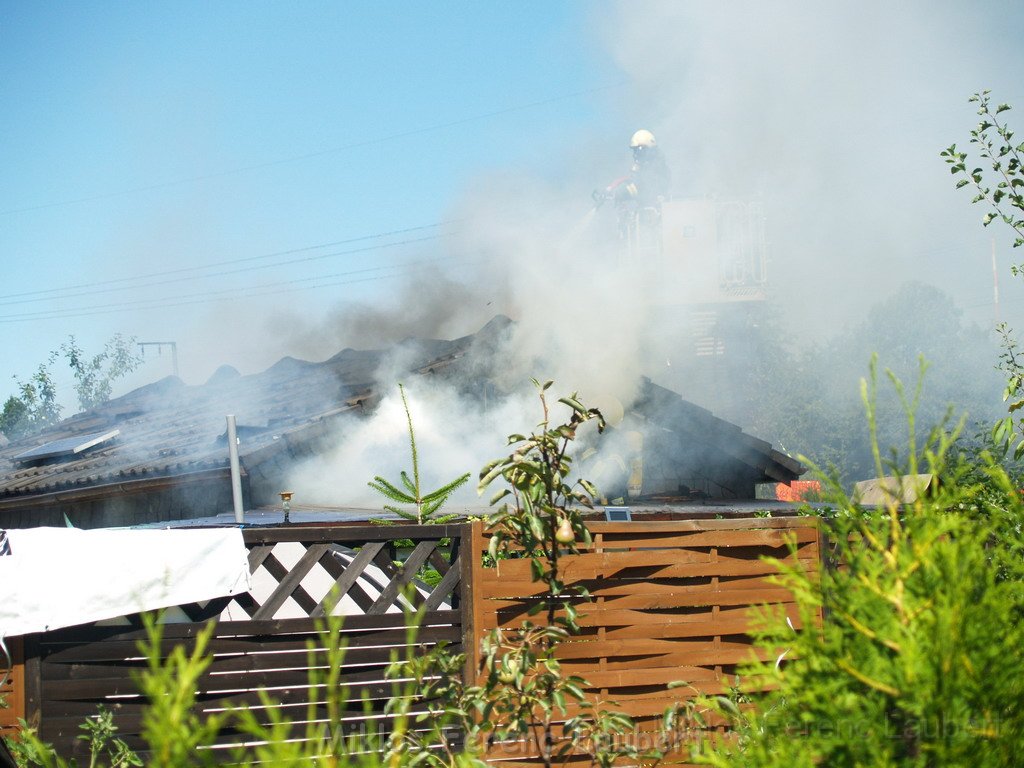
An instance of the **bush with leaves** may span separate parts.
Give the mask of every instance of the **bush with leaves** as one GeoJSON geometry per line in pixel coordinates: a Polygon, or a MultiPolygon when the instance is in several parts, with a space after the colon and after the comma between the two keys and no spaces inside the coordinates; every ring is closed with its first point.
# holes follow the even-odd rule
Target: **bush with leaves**
{"type": "MultiPolygon", "coordinates": [[[[155,768],[181,768],[228,763],[241,766],[291,766],[328,765],[355,768],[409,765],[406,752],[372,731],[347,733],[341,727],[350,705],[348,688],[341,681],[346,647],[341,633],[342,617],[329,616],[321,623],[316,641],[309,642],[308,687],[310,702],[296,721],[264,690],[255,705],[201,714],[197,708],[196,692],[212,661],[208,651],[213,622],[197,635],[190,649],[178,644],[164,657],[162,627],[156,614],[143,615],[146,637],[138,646],[147,666],[135,679],[144,698],[141,735],[146,755],[145,763],[118,737],[110,712],[102,709],[80,727],[90,750],[90,768],[123,768],[145,765],[155,768]],[[235,747],[212,749],[224,731],[234,732],[239,743],[235,747]]],[[[22,721],[19,738],[7,741],[20,766],[42,766],[46,768],[75,768],[77,761],[65,759],[40,738],[37,731],[22,721]]],[[[396,732],[406,730],[408,718],[399,711],[393,721],[396,732]]],[[[409,687],[396,684],[396,698],[411,698],[409,687]]]]}
{"type": "Polygon", "coordinates": [[[479,763],[490,748],[527,749],[547,767],[588,755],[594,765],[609,766],[621,757],[638,758],[638,750],[629,738],[634,722],[608,702],[594,700],[585,692],[586,680],[564,672],[557,656],[557,648],[579,631],[577,605],[590,597],[585,588],[563,582],[559,560],[591,542],[582,511],[592,508],[597,489],[584,479],[572,480],[572,446],[582,425],[593,420],[600,431],[605,425],[599,410],[585,408],[574,394],[558,401],[570,411],[562,424],[553,423],[547,392],[553,383],[535,381],[544,418],[533,433],[509,435],[512,453],[488,463],[480,472],[479,492],[502,480],[502,487],[490,501],[499,508],[485,520],[491,539],[486,561],[493,564],[510,559],[529,560],[533,580],[545,586],[529,611],[540,620],[526,620],[518,627],[495,631],[482,639],[480,666],[474,686],[460,680],[466,654],[452,655],[445,646],[394,665],[393,674],[415,681],[423,701],[433,701],[430,714],[418,718],[433,729],[404,735],[410,754],[423,763],[439,768],[455,764],[453,758],[479,763]],[[461,751],[455,751],[445,729],[453,727],[462,735],[461,751]]]}
{"type": "MultiPolygon", "coordinates": [[[[132,766],[144,766],[143,762],[117,734],[117,729],[113,722],[112,713],[101,705],[98,709],[96,717],[85,720],[79,729],[83,731],[77,738],[88,743],[90,753],[89,768],[98,768],[103,765],[112,768],[128,768],[132,766]]],[[[66,761],[56,755],[51,746],[41,741],[35,731],[22,721],[22,738],[12,739],[7,742],[12,755],[19,766],[42,766],[46,768],[64,768],[75,763],[66,761]]]]}
{"type": "Polygon", "coordinates": [[[134,371],[141,363],[141,358],[135,350],[135,338],[116,334],[104,345],[103,351],[91,356],[87,355],[73,335],[56,350],[52,351],[47,358],[28,379],[23,381],[15,377],[18,393],[9,397],[0,412],[0,431],[11,439],[39,431],[60,420],[62,408],[58,402],[58,394],[53,372],[53,365],[63,357],[75,378],[75,389],[80,408],[86,410],[108,401],[111,395],[114,382],[134,371]]]}
{"type": "Polygon", "coordinates": [[[571,448],[583,424],[593,421],[601,432],[605,422],[599,410],[585,407],[574,393],[557,401],[569,411],[566,422],[553,424],[547,392],[553,383],[536,381],[543,417],[535,432],[509,435],[510,454],[489,463],[481,470],[478,490],[482,493],[500,479],[504,485],[490,500],[499,507],[486,521],[491,535],[488,554],[493,563],[512,557],[529,561],[533,581],[542,583],[545,589],[529,610],[531,616],[541,615],[539,623],[527,618],[518,629],[497,630],[483,640],[480,685],[472,691],[476,698],[470,710],[478,713],[474,729],[490,743],[528,743],[547,767],[579,754],[582,741],[604,746],[586,752],[597,765],[609,765],[621,756],[636,756],[635,746],[621,736],[634,728],[631,719],[604,702],[591,700],[585,692],[586,680],[564,673],[556,653],[558,646],[579,632],[577,605],[590,597],[585,587],[564,582],[559,560],[592,542],[582,512],[592,508],[598,490],[584,478],[573,479],[571,448]]]}
{"type": "Polygon", "coordinates": [[[0,413],[0,432],[12,439],[36,432],[59,421],[62,409],[57,402],[57,390],[49,364],[41,364],[27,381],[16,380],[18,394],[9,397],[0,413]]]}
{"type": "MultiPolygon", "coordinates": [[[[969,187],[976,191],[971,203],[985,203],[990,207],[981,221],[985,227],[995,220],[1001,220],[1015,231],[1014,248],[1024,244],[1024,143],[1013,144],[1014,132],[999,115],[1012,109],[1005,103],[992,107],[990,91],[984,90],[971,96],[969,101],[978,105],[977,113],[982,119],[970,133],[970,144],[974,145],[988,170],[981,166],[967,170],[969,156],[953,144],[940,153],[950,167],[950,172],[958,178],[957,188],[969,187]]],[[[1015,274],[1019,274],[1019,267],[1014,267],[1015,274]]]]}
{"type": "MultiPolygon", "coordinates": [[[[731,723],[735,738],[706,742],[696,760],[707,765],[795,768],[799,766],[1017,766],[1024,749],[1024,590],[1024,538],[1002,525],[997,536],[993,518],[1024,519],[1024,502],[1004,471],[991,461],[985,467],[986,493],[979,497],[979,485],[965,481],[964,467],[950,462],[948,453],[958,431],[941,425],[921,441],[916,437],[913,408],[920,390],[908,398],[897,379],[893,383],[907,408],[909,462],[898,467],[886,462],[875,444],[877,474],[909,478],[922,471],[937,474],[943,481],[934,494],[903,505],[894,498],[880,508],[862,508],[835,483],[828,484],[834,514],[826,523],[838,566],[817,575],[780,565],[779,582],[794,593],[799,613],[798,625],[779,614],[764,614],[757,640],[768,661],[749,664],[742,682],[751,703],[712,697],[696,701],[688,713],[699,722],[713,716],[731,723]],[[980,501],[988,515],[980,517],[968,511],[980,501]]],[[[863,388],[873,436],[874,376],[863,388]]]]}
{"type": "Polygon", "coordinates": [[[142,362],[141,356],[135,349],[136,341],[135,337],[126,337],[119,333],[106,342],[102,351],[92,356],[87,355],[72,334],[61,346],[57,355],[65,359],[74,376],[76,393],[81,409],[86,410],[108,401],[112,392],[113,383],[135,370],[142,362]]]}

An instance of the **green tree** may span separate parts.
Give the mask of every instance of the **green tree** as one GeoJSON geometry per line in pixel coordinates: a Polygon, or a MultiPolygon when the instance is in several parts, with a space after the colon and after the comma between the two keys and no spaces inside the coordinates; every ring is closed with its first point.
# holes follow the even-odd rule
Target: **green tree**
{"type": "Polygon", "coordinates": [[[395,503],[411,505],[415,511],[408,511],[392,504],[384,504],[384,509],[412,522],[420,524],[433,523],[444,523],[454,519],[457,515],[438,515],[439,510],[452,494],[467,482],[470,476],[468,472],[435,490],[427,493],[422,489],[419,468],[419,459],[411,414],[403,385],[399,384],[399,391],[406,416],[409,435],[412,469],[412,476],[403,470],[400,474],[401,487],[378,475],[367,485],[395,503]]]}
{"type": "Polygon", "coordinates": [[[885,461],[877,442],[874,377],[863,385],[877,474],[908,476],[931,471],[945,480],[936,494],[904,506],[893,499],[878,509],[860,507],[834,483],[829,488],[835,515],[826,521],[834,559],[842,565],[813,574],[787,568],[779,581],[793,591],[800,614],[795,622],[780,614],[764,614],[757,641],[765,661],[749,664],[741,681],[744,699],[704,698],[688,712],[700,724],[721,716],[736,730],[736,740],[702,744],[699,762],[719,766],[834,766],[1017,766],[1024,743],[1024,659],[1018,651],[1024,641],[1024,570],[1020,556],[1024,542],[1018,527],[993,522],[1004,517],[1019,521],[1024,514],[1021,497],[1005,472],[991,462],[984,466],[986,493],[974,482],[964,482],[966,468],[949,460],[957,431],[939,427],[918,440],[914,406],[920,400],[920,387],[910,396],[893,375],[894,391],[906,412],[908,461],[897,465],[885,461]],[[974,514],[979,505],[985,506],[985,516],[974,514]]]}
{"type": "Polygon", "coordinates": [[[86,354],[72,334],[57,350],[52,351],[47,358],[28,379],[23,381],[15,377],[17,392],[5,401],[0,417],[0,431],[11,439],[36,432],[59,421],[63,410],[58,401],[58,393],[53,371],[54,365],[60,360],[65,360],[74,377],[77,399],[82,410],[88,410],[109,400],[114,382],[129,374],[141,364],[141,358],[135,350],[136,340],[116,333],[104,346],[103,351],[91,356],[86,354]]]}
{"type": "Polygon", "coordinates": [[[143,360],[136,350],[136,341],[135,337],[127,338],[118,332],[106,343],[102,351],[90,357],[81,348],[73,335],[59,348],[59,353],[67,362],[74,376],[76,392],[81,410],[90,409],[109,400],[114,382],[135,370],[143,360]]]}
{"type": "Polygon", "coordinates": [[[529,612],[532,618],[489,634],[482,642],[478,684],[468,686],[459,680],[466,656],[442,647],[392,665],[398,678],[414,680],[419,695],[434,702],[430,715],[421,717],[432,729],[404,733],[402,746],[409,763],[446,767],[457,763],[442,730],[456,723],[465,735],[465,751],[478,762],[485,744],[527,743],[546,766],[566,763],[587,744],[593,765],[609,766],[620,757],[638,758],[640,749],[629,738],[634,723],[607,702],[596,701],[584,691],[586,681],[563,670],[555,652],[559,645],[578,632],[577,606],[590,598],[586,589],[562,582],[559,560],[591,542],[582,511],[591,508],[596,489],[584,479],[573,480],[571,449],[580,426],[593,419],[600,431],[605,424],[599,411],[584,407],[574,395],[558,400],[571,411],[564,423],[553,424],[546,392],[552,384],[536,382],[544,417],[533,433],[509,435],[510,454],[486,464],[480,473],[479,493],[496,483],[502,486],[491,500],[497,508],[486,520],[491,537],[488,558],[492,566],[498,561],[520,557],[530,563],[532,579],[545,585],[529,612]],[[570,718],[568,711],[572,707],[579,712],[570,718]]]}
{"type": "MultiPolygon", "coordinates": [[[[972,204],[983,203],[989,207],[981,222],[986,226],[999,219],[1015,232],[1014,248],[1024,244],[1024,147],[1024,143],[1013,145],[1014,131],[1000,115],[1011,110],[1010,104],[999,104],[993,108],[989,90],[971,95],[969,102],[978,104],[977,112],[981,119],[977,127],[970,131],[970,144],[975,147],[984,165],[967,170],[970,158],[953,144],[940,153],[956,178],[956,188],[971,188],[975,193],[972,204]]],[[[1018,345],[1010,328],[1002,323],[998,328],[1003,346],[999,367],[1007,380],[1003,398],[1008,404],[1008,414],[993,425],[989,441],[1003,460],[1011,456],[1016,463],[1024,459],[1024,420],[1014,416],[1024,407],[1024,362],[1020,358],[1018,345]]],[[[1022,274],[1021,266],[1010,267],[1016,277],[1022,274]]]]}
{"type": "Polygon", "coordinates": [[[497,630],[483,641],[482,683],[476,708],[482,719],[474,725],[498,742],[525,740],[533,746],[545,767],[567,762],[584,741],[595,745],[590,756],[595,765],[609,766],[621,757],[637,759],[638,747],[625,737],[633,728],[633,721],[607,702],[597,701],[585,693],[586,680],[564,672],[555,652],[561,644],[579,632],[577,608],[591,598],[586,587],[564,582],[560,562],[565,555],[576,553],[593,541],[582,514],[592,508],[598,490],[584,478],[573,479],[571,450],[581,427],[592,420],[600,433],[606,424],[599,410],[583,406],[575,393],[557,401],[570,410],[567,421],[554,425],[546,395],[553,382],[536,381],[544,417],[532,433],[509,435],[510,453],[483,466],[477,490],[482,493],[497,481],[504,484],[490,500],[498,508],[486,520],[490,532],[489,555],[493,562],[507,557],[529,560],[532,579],[546,588],[528,613],[542,617],[535,623],[530,618],[514,629],[497,630]],[[580,713],[566,720],[568,709],[574,705],[580,713]],[[564,720],[564,735],[559,734],[558,720],[564,720]]]}
{"type": "Polygon", "coordinates": [[[16,437],[23,433],[27,426],[26,421],[28,417],[28,408],[24,402],[15,396],[11,396],[4,404],[3,408],[0,412],[0,433],[10,438],[16,437]]]}
{"type": "MultiPolygon", "coordinates": [[[[985,227],[998,218],[1015,231],[1014,248],[1024,244],[1024,142],[1014,145],[1014,131],[999,115],[1011,110],[1010,104],[999,104],[993,108],[989,90],[984,90],[971,96],[969,101],[978,105],[977,113],[982,118],[977,127],[970,132],[970,143],[977,151],[983,165],[967,170],[970,159],[967,153],[958,150],[954,143],[940,153],[950,167],[950,171],[957,179],[956,188],[971,188],[975,193],[972,203],[985,203],[989,209],[981,220],[985,227]]],[[[1015,274],[1020,268],[1014,267],[1015,274]]]]}
{"type": "Polygon", "coordinates": [[[40,364],[38,368],[26,382],[15,378],[18,394],[8,398],[0,415],[0,430],[11,439],[36,432],[58,421],[62,410],[61,406],[57,403],[57,391],[52,372],[53,353],[47,363],[40,364]]]}
{"type": "MultiPolygon", "coordinates": [[[[965,320],[952,297],[932,286],[914,281],[899,286],[894,293],[873,303],[863,319],[822,341],[793,348],[783,327],[768,316],[758,323],[758,341],[747,376],[735,377],[746,394],[746,423],[752,431],[795,455],[803,455],[822,467],[835,467],[845,481],[865,480],[874,470],[871,445],[856,384],[865,363],[875,354],[904,381],[915,377],[920,354],[933,362],[918,417],[928,423],[940,422],[949,406],[968,411],[971,422],[989,426],[1000,414],[999,396],[1003,385],[993,365],[999,346],[989,332],[965,320]]],[[[899,431],[903,421],[901,407],[893,392],[880,393],[877,415],[882,445],[900,445],[899,431]]],[[[969,439],[976,430],[972,427],[961,440],[969,439]]]]}

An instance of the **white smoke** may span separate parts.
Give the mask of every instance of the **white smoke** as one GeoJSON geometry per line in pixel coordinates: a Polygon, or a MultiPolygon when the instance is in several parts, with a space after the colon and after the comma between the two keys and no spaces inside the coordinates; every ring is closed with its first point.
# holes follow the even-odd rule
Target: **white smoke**
{"type": "MultiPolygon", "coordinates": [[[[466,473],[471,473],[470,481],[451,499],[445,510],[480,507],[476,491],[479,470],[486,461],[501,456],[505,443],[501,436],[521,423],[521,418],[532,409],[534,421],[539,420],[540,408],[531,398],[514,397],[497,402],[487,409],[469,404],[449,387],[418,376],[405,376],[401,379],[405,388],[416,439],[422,492],[430,492],[466,473]]],[[[401,487],[400,474],[404,470],[412,479],[413,473],[407,417],[396,385],[384,389],[384,396],[372,418],[348,425],[333,449],[301,466],[289,482],[298,492],[296,499],[306,503],[330,505],[342,501],[346,504],[379,508],[390,502],[366,485],[377,475],[401,487]]]]}
{"type": "MultiPolygon", "coordinates": [[[[325,323],[306,324],[291,337],[306,346],[381,347],[407,336],[449,338],[474,332],[495,314],[507,314],[516,324],[506,344],[486,351],[491,375],[499,386],[515,392],[532,376],[555,379],[555,391],[630,406],[641,375],[662,378],[701,406],[705,395],[681,368],[691,336],[679,304],[695,274],[670,259],[651,265],[622,258],[610,206],[593,211],[588,193],[629,169],[628,137],[637,127],[653,130],[672,168],[674,196],[749,199],[764,203],[771,246],[769,293],[787,308],[795,339],[831,335],[906,279],[923,276],[960,298],[988,295],[990,273],[978,267],[977,248],[989,246],[966,199],[955,192],[937,151],[965,134],[972,117],[965,96],[981,87],[1005,88],[1005,100],[1023,102],[1017,85],[984,53],[996,25],[976,15],[975,24],[990,25],[987,34],[964,32],[962,6],[946,3],[831,3],[736,1],[727,4],[656,2],[594,6],[609,57],[629,77],[612,121],[600,126],[609,136],[580,138],[553,149],[562,178],[520,168],[477,178],[453,207],[451,218],[460,221],[457,238],[444,253],[459,265],[453,270],[411,273],[391,304],[340,309],[325,323]]],[[[409,388],[424,463],[443,482],[500,453],[506,432],[528,430],[539,418],[533,398],[520,395],[482,414],[443,386],[428,386],[396,368],[377,376],[386,397],[376,417],[345,435],[333,455],[295,480],[295,486],[317,495],[318,480],[331,479],[323,498],[365,498],[365,482],[377,473],[393,478],[407,464],[405,425],[394,384],[403,379],[409,388]]],[[[1017,49],[1004,52],[1009,61],[1020,63],[1017,49]]],[[[1002,9],[1018,19],[1021,9],[1002,9]]]]}
{"type": "Polygon", "coordinates": [[[977,223],[983,211],[969,207],[967,195],[956,193],[938,151],[956,140],[965,146],[974,117],[966,96],[983,88],[994,88],[999,100],[1020,103],[1022,51],[1008,31],[1024,24],[1024,8],[987,2],[824,3],[790,0],[770,3],[740,0],[727,3],[623,3],[603,21],[607,48],[631,80],[628,108],[655,131],[672,161],[677,194],[758,197],[764,201],[772,247],[771,284],[773,298],[785,302],[800,333],[822,337],[861,315],[864,306],[907,279],[927,279],[968,305],[992,294],[987,260],[990,234],[1003,246],[1002,232],[983,232],[977,223]]]}

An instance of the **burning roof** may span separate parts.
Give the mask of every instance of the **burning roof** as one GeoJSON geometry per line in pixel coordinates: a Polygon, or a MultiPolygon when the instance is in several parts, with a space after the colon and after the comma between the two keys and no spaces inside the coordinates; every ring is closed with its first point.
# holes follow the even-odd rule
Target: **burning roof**
{"type": "MultiPolygon", "coordinates": [[[[345,350],[320,363],[285,358],[261,373],[243,376],[227,368],[220,369],[204,385],[190,386],[171,376],[65,420],[39,434],[0,447],[0,526],[9,525],[12,512],[150,491],[202,479],[224,481],[228,471],[225,414],[235,414],[239,428],[241,462],[252,494],[277,492],[276,483],[289,464],[319,452],[345,430],[345,420],[368,416],[381,398],[378,370],[399,351],[405,372],[443,378],[470,390],[492,392],[495,387],[477,387],[489,374],[474,356],[475,345],[494,346],[512,322],[499,316],[476,334],[453,340],[408,340],[389,350],[345,350]],[[34,462],[15,461],[16,456],[46,442],[117,429],[117,437],[77,454],[43,458],[34,462]]],[[[631,414],[654,428],[649,447],[672,458],[650,464],[650,478],[660,477],[660,490],[703,487],[704,496],[744,497],[742,492],[727,487],[730,482],[794,480],[804,468],[762,441],[645,379],[631,414]],[[710,485],[713,466],[730,468],[710,485]]],[[[23,517],[14,524],[27,525],[23,517]]]]}

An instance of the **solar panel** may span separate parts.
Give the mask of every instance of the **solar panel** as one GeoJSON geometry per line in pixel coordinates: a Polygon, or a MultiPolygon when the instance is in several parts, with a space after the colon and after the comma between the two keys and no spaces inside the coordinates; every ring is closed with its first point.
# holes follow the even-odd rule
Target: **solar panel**
{"type": "Polygon", "coordinates": [[[84,434],[48,442],[11,457],[14,461],[25,462],[63,456],[74,456],[90,448],[108,441],[120,434],[119,428],[109,431],[84,434]]]}
{"type": "Polygon", "coordinates": [[[627,507],[609,507],[605,507],[605,516],[607,521],[612,522],[631,522],[631,510],[627,507]]]}

